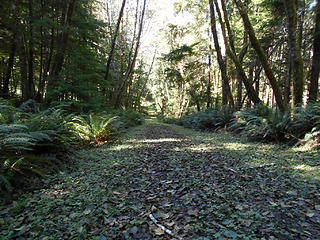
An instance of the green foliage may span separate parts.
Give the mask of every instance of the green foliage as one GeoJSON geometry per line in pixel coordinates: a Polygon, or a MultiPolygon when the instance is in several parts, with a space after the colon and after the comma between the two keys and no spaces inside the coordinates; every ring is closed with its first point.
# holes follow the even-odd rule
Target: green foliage
{"type": "Polygon", "coordinates": [[[313,102],[315,103],[310,103],[305,107],[298,107],[295,109],[295,113],[294,118],[292,125],[292,131],[297,137],[302,138],[303,138],[302,144],[307,145],[313,148],[319,148],[320,144],[320,103],[318,102],[313,102]]]}
{"type": "MultiPolygon", "coordinates": [[[[261,105],[263,104],[258,105],[254,108],[246,108],[235,113],[234,114],[230,108],[226,107],[211,109],[204,112],[195,112],[189,115],[183,117],[176,123],[183,126],[200,130],[213,130],[222,127],[227,127],[227,130],[241,135],[252,141],[275,142],[282,142],[295,143],[302,139],[301,142],[314,147],[318,147],[320,140],[320,103],[311,103],[305,107],[298,107],[294,109],[294,113],[284,112],[261,105]]],[[[172,122],[169,118],[168,123],[172,122]]]]}
{"type": "Polygon", "coordinates": [[[42,131],[30,131],[27,125],[19,124],[0,124],[0,192],[4,189],[11,192],[14,186],[21,185],[25,180],[34,175],[37,175],[43,177],[48,165],[52,165],[53,163],[46,159],[35,155],[30,155],[35,149],[36,145],[44,141],[50,141],[52,140],[48,134],[42,131]]]}
{"type": "Polygon", "coordinates": [[[264,141],[274,141],[279,142],[286,141],[290,139],[289,133],[291,125],[291,118],[289,113],[284,113],[280,111],[269,108],[262,105],[259,105],[253,109],[245,109],[237,113],[236,114],[236,118],[230,126],[229,129],[237,132],[251,140],[264,141]]]}
{"type": "Polygon", "coordinates": [[[12,191],[14,187],[23,186],[35,177],[43,177],[49,170],[58,168],[56,166],[59,162],[56,156],[61,155],[73,145],[76,137],[67,123],[70,116],[66,115],[61,109],[51,108],[44,111],[39,111],[37,106],[34,101],[27,101],[17,108],[14,107],[7,102],[2,101],[0,112],[1,119],[0,124],[0,190],[12,191]],[[47,155],[51,153],[55,156],[50,159],[43,157],[43,153],[47,155]]]}
{"type": "Polygon", "coordinates": [[[306,133],[310,132],[315,128],[319,127],[320,123],[320,102],[313,102],[315,103],[310,103],[305,107],[302,106],[295,108],[294,113],[295,111],[292,127],[292,132],[294,132],[297,137],[302,138],[303,138],[306,133]]]}
{"type": "Polygon", "coordinates": [[[127,110],[123,111],[120,111],[116,112],[116,115],[118,115],[120,119],[120,120],[123,124],[122,123],[122,128],[127,128],[143,124],[144,120],[143,115],[139,113],[132,110],[127,110]]]}
{"type": "Polygon", "coordinates": [[[142,123],[143,121],[142,115],[133,111],[119,111],[111,113],[92,114],[77,116],[74,114],[69,114],[61,108],[71,108],[67,105],[61,105],[40,111],[38,104],[31,100],[23,103],[22,105],[16,108],[7,101],[0,100],[0,191],[11,191],[18,186],[23,186],[35,177],[44,177],[51,169],[57,169],[60,163],[59,159],[80,141],[88,141],[95,144],[101,144],[115,141],[119,131],[142,123]]]}
{"type": "Polygon", "coordinates": [[[91,113],[92,114],[81,116],[76,116],[71,119],[70,125],[79,136],[82,139],[90,142],[96,144],[102,144],[106,142],[111,142],[115,140],[115,137],[118,133],[111,127],[111,123],[118,118],[115,116],[102,116],[97,114],[91,113]]]}
{"type": "Polygon", "coordinates": [[[220,108],[210,109],[204,112],[195,112],[182,118],[180,121],[180,125],[190,128],[193,128],[199,130],[214,130],[218,128],[222,128],[226,126],[230,123],[233,118],[233,113],[231,109],[227,106],[224,106],[220,108]]]}
{"type": "Polygon", "coordinates": [[[165,117],[167,118],[163,118],[162,121],[163,123],[172,124],[179,124],[180,122],[178,118],[172,117],[165,117]]]}

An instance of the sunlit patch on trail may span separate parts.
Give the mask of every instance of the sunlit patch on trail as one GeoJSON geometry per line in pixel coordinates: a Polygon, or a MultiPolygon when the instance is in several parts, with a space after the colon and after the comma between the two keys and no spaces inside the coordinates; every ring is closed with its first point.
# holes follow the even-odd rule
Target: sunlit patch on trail
{"type": "Polygon", "coordinates": [[[229,150],[245,150],[249,148],[248,144],[236,143],[226,143],[224,144],[224,148],[225,148],[229,150]]]}
{"type": "Polygon", "coordinates": [[[186,148],[189,150],[193,152],[198,152],[211,151],[215,148],[211,146],[200,146],[200,145],[196,147],[192,147],[186,148]]]}
{"type": "Polygon", "coordinates": [[[137,142],[140,143],[156,143],[171,142],[181,142],[182,140],[183,139],[169,138],[162,138],[160,139],[147,139],[139,141],[137,142]]]}
{"type": "Polygon", "coordinates": [[[114,151],[118,151],[128,149],[133,149],[139,147],[131,144],[123,144],[121,145],[117,145],[110,148],[105,151],[111,151],[109,150],[114,151]]]}

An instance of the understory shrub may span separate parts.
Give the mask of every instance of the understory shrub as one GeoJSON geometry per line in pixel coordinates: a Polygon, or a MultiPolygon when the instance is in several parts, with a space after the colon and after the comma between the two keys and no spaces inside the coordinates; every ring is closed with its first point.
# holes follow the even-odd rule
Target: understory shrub
{"type": "Polygon", "coordinates": [[[92,113],[88,115],[78,116],[73,117],[69,123],[74,132],[78,134],[79,138],[89,142],[92,144],[98,144],[100,145],[106,142],[112,142],[115,140],[115,136],[119,133],[111,125],[113,121],[114,121],[119,117],[115,116],[103,116],[96,114],[92,113]]]}
{"type": "Polygon", "coordinates": [[[294,132],[298,138],[304,138],[301,142],[302,145],[307,145],[312,148],[319,148],[320,146],[320,103],[318,102],[312,102],[314,103],[309,103],[305,108],[303,107],[298,107],[295,109],[295,113],[292,126],[292,132],[294,132]]]}
{"type": "Polygon", "coordinates": [[[165,117],[167,118],[163,118],[162,121],[163,123],[172,124],[179,124],[180,122],[181,121],[177,118],[173,117],[165,117]]]}
{"type": "Polygon", "coordinates": [[[116,111],[111,114],[115,115],[119,117],[118,128],[122,129],[126,129],[135,126],[140,125],[144,122],[144,118],[142,114],[139,113],[132,110],[124,110],[120,111],[116,111]]]}
{"type": "Polygon", "coordinates": [[[319,101],[314,103],[310,103],[305,107],[297,107],[291,112],[282,112],[278,110],[267,107],[261,104],[257,105],[253,108],[246,108],[234,113],[230,108],[226,107],[212,109],[202,112],[196,112],[185,116],[176,121],[169,118],[162,121],[169,123],[177,124],[188,128],[192,128],[198,130],[215,130],[224,127],[229,131],[243,136],[252,141],[275,142],[284,142],[292,144],[299,142],[314,147],[319,147],[320,143],[320,105],[319,101]]]}
{"type": "Polygon", "coordinates": [[[179,122],[179,125],[181,125],[188,128],[193,128],[197,130],[213,130],[227,126],[231,121],[233,118],[233,113],[231,109],[227,106],[224,106],[220,108],[211,109],[207,110],[204,112],[195,112],[189,115],[182,117],[179,122]]]}
{"type": "Polygon", "coordinates": [[[65,106],[57,106],[41,111],[40,105],[30,100],[17,107],[12,106],[7,100],[0,99],[0,193],[12,191],[15,187],[23,187],[27,185],[34,179],[44,176],[53,170],[58,170],[62,164],[66,164],[64,156],[76,146],[83,142],[95,144],[101,144],[114,141],[119,133],[119,131],[142,123],[143,119],[141,115],[132,111],[117,112],[118,116],[113,113],[89,114],[78,115],[74,114],[68,114],[66,110],[62,110],[65,106]]]}
{"type": "Polygon", "coordinates": [[[288,141],[292,138],[290,134],[291,120],[290,113],[272,109],[262,105],[258,105],[253,109],[244,109],[240,111],[235,113],[235,117],[232,122],[228,128],[228,130],[232,131],[244,136],[250,140],[271,142],[274,141],[279,142],[288,141]]]}

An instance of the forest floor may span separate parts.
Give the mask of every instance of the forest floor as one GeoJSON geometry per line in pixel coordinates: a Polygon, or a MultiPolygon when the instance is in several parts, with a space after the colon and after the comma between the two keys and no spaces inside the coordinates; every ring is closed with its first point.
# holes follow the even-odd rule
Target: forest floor
{"type": "Polygon", "coordinates": [[[82,150],[76,153],[76,168],[72,171],[60,173],[45,180],[44,188],[25,195],[8,207],[0,210],[0,239],[133,239],[320,239],[320,181],[319,152],[259,143],[249,143],[228,133],[203,133],[175,126],[170,126],[149,121],[144,125],[134,128],[116,143],[82,150]]]}

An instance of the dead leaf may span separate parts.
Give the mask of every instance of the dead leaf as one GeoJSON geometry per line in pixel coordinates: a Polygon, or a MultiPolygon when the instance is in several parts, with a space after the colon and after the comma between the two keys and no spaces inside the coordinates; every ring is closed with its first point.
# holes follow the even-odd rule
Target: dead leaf
{"type": "Polygon", "coordinates": [[[195,209],[196,210],[189,209],[187,213],[189,214],[187,215],[194,216],[198,216],[199,210],[195,209]]]}
{"type": "Polygon", "coordinates": [[[162,234],[163,236],[165,232],[159,227],[160,228],[157,228],[154,230],[156,235],[161,236],[162,234]]]}
{"type": "Polygon", "coordinates": [[[309,210],[308,211],[306,214],[306,216],[310,217],[310,218],[314,216],[315,214],[315,213],[309,210]]]}
{"type": "Polygon", "coordinates": [[[298,191],[294,191],[293,190],[285,192],[289,195],[296,196],[298,195],[297,192],[298,191]]]}

